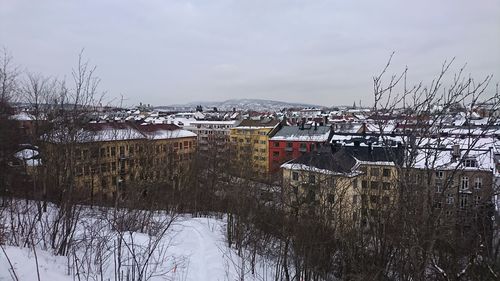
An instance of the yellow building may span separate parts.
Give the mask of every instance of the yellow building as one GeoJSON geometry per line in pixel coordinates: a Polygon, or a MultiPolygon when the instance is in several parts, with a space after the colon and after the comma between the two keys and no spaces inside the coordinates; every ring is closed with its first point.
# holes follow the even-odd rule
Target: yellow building
{"type": "Polygon", "coordinates": [[[179,185],[180,174],[185,170],[188,163],[196,149],[196,134],[182,129],[174,125],[164,124],[134,125],[125,123],[105,123],[101,124],[92,124],[72,135],[56,133],[50,137],[43,147],[43,158],[46,169],[52,177],[53,185],[63,187],[73,185],[75,190],[90,196],[98,194],[106,196],[116,196],[118,192],[124,192],[128,188],[151,182],[170,182],[174,187],[179,185]]]}
{"type": "Polygon", "coordinates": [[[285,207],[292,216],[299,216],[310,215],[322,219],[331,226],[337,226],[348,223],[352,225],[353,214],[355,213],[355,202],[352,201],[358,196],[358,179],[361,174],[356,168],[356,160],[342,151],[334,154],[327,148],[319,151],[305,154],[296,159],[289,161],[281,166],[283,174],[283,190],[285,207]]]}
{"type": "Polygon", "coordinates": [[[396,201],[397,196],[396,181],[397,172],[396,165],[397,157],[380,147],[347,146],[333,149],[329,148],[303,155],[282,165],[283,173],[283,186],[287,208],[292,214],[297,215],[312,213],[324,219],[329,224],[348,229],[348,224],[359,223],[365,224],[370,222],[378,213],[391,207],[396,201]]]}
{"type": "Polygon", "coordinates": [[[239,167],[240,172],[252,172],[261,176],[266,175],[269,169],[269,139],[277,130],[280,124],[279,120],[264,119],[262,120],[244,120],[236,127],[230,129],[230,137],[233,150],[232,150],[234,162],[236,167],[239,167]]]}

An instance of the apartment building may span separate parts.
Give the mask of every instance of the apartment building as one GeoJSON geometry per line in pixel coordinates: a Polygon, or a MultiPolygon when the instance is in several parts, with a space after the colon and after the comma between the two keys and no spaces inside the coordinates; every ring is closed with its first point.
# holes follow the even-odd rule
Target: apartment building
{"type": "Polygon", "coordinates": [[[290,160],[297,158],[306,153],[317,150],[329,142],[332,132],[330,126],[319,126],[318,123],[313,122],[309,122],[298,126],[282,126],[269,140],[269,164],[270,172],[276,172],[280,170],[280,165],[290,160]]]}
{"type": "Polygon", "coordinates": [[[76,189],[91,196],[98,194],[105,196],[112,196],[131,187],[152,181],[168,181],[173,185],[177,185],[178,175],[182,173],[196,149],[196,135],[171,124],[159,124],[137,125],[129,123],[93,123],[71,135],[66,133],[56,132],[43,144],[42,157],[47,170],[57,185],[73,184],[76,189]],[[66,181],[71,178],[71,183],[66,181]]]}
{"type": "Polygon", "coordinates": [[[233,151],[234,155],[235,165],[238,165],[242,168],[250,168],[252,172],[256,173],[262,176],[267,174],[269,170],[269,140],[280,127],[280,121],[272,119],[252,120],[247,119],[242,121],[239,125],[230,129],[230,133],[231,143],[234,148],[233,151]]]}
{"type": "Polygon", "coordinates": [[[291,210],[298,214],[305,212],[311,212],[323,216],[325,220],[331,223],[346,222],[368,224],[380,211],[397,201],[397,187],[395,178],[397,174],[396,166],[400,152],[396,147],[389,152],[384,147],[350,146],[336,147],[322,147],[319,151],[307,153],[282,165],[283,175],[283,182],[287,204],[296,208],[291,210]]]}
{"type": "Polygon", "coordinates": [[[223,121],[215,121],[203,120],[201,121],[195,121],[191,122],[190,127],[185,129],[193,132],[197,135],[198,149],[201,151],[208,151],[211,147],[215,147],[224,148],[229,146],[230,138],[230,130],[238,125],[241,122],[237,120],[223,121]]]}

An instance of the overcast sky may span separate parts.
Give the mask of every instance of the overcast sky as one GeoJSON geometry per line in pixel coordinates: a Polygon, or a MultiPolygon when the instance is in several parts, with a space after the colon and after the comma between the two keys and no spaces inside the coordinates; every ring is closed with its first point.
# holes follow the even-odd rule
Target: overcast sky
{"type": "Polygon", "coordinates": [[[79,51],[85,47],[85,54],[97,68],[97,73],[102,80],[100,89],[107,92],[108,99],[124,94],[127,104],[149,103],[160,105],[206,100],[223,100],[233,98],[258,98],[329,105],[348,104],[362,100],[364,104],[372,104],[372,77],[382,69],[392,51],[396,52],[391,71],[396,72],[408,65],[412,81],[429,80],[438,72],[443,61],[456,56],[457,67],[467,62],[467,70],[475,77],[480,78],[487,74],[494,74],[494,81],[500,81],[500,0],[471,1],[467,0],[374,1],[272,0],[202,0],[198,1],[168,0],[139,1],[123,0],[112,1],[96,0],[86,1],[46,0],[42,1],[0,0],[0,46],[6,47],[13,55],[16,63],[31,71],[61,78],[68,75],[75,65],[79,51]]]}

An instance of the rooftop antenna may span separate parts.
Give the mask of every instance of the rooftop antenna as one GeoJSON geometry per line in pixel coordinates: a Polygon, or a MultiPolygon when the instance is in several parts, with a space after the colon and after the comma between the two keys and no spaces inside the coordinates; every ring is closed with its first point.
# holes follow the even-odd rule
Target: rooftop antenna
{"type": "Polygon", "coordinates": [[[129,99],[125,99],[123,94],[120,94],[121,97],[120,102],[120,109],[124,108],[123,107],[123,102],[124,100],[128,100],[129,99]]]}

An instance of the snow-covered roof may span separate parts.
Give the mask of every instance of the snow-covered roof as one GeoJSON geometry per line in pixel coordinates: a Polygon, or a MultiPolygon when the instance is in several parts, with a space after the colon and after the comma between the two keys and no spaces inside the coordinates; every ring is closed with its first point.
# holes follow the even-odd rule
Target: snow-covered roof
{"type": "Polygon", "coordinates": [[[302,129],[300,126],[284,126],[269,140],[276,141],[305,141],[324,142],[328,141],[328,138],[330,134],[330,126],[317,126],[316,128],[313,126],[302,129]]]}
{"type": "Polygon", "coordinates": [[[19,159],[21,160],[25,160],[30,159],[39,155],[39,152],[33,149],[26,148],[15,153],[14,156],[19,159]]]}
{"type": "Polygon", "coordinates": [[[361,172],[355,171],[348,173],[343,173],[332,171],[327,169],[323,169],[317,168],[311,165],[302,164],[298,163],[285,163],[280,166],[281,168],[290,170],[301,171],[319,173],[327,175],[337,175],[350,176],[354,176],[358,174],[361,172]]]}
{"type": "Polygon", "coordinates": [[[35,120],[35,117],[32,115],[28,113],[23,111],[24,112],[17,113],[19,114],[12,115],[8,118],[11,120],[22,121],[31,121],[35,120]]]}
{"type": "Polygon", "coordinates": [[[53,142],[67,142],[74,141],[82,143],[91,142],[130,140],[151,139],[155,140],[191,137],[196,137],[196,134],[186,130],[184,130],[172,124],[151,124],[143,123],[142,125],[136,126],[125,123],[97,123],[85,129],[81,129],[74,135],[64,134],[63,130],[56,131],[44,137],[53,142]]]}
{"type": "Polygon", "coordinates": [[[186,130],[180,129],[176,130],[158,130],[154,132],[152,132],[146,133],[149,139],[157,140],[166,139],[183,138],[192,137],[196,137],[196,134],[192,132],[186,130]]]}
{"type": "Polygon", "coordinates": [[[415,165],[416,168],[431,168],[447,170],[451,170],[459,168],[462,170],[472,170],[495,171],[496,167],[495,162],[495,154],[500,152],[499,147],[500,141],[494,137],[472,138],[457,138],[447,137],[449,138],[430,139],[432,138],[418,140],[419,148],[415,165]],[[467,159],[474,159],[476,163],[476,167],[465,167],[463,162],[467,159]],[[459,151],[459,155],[453,156],[453,150],[459,151]]]}

